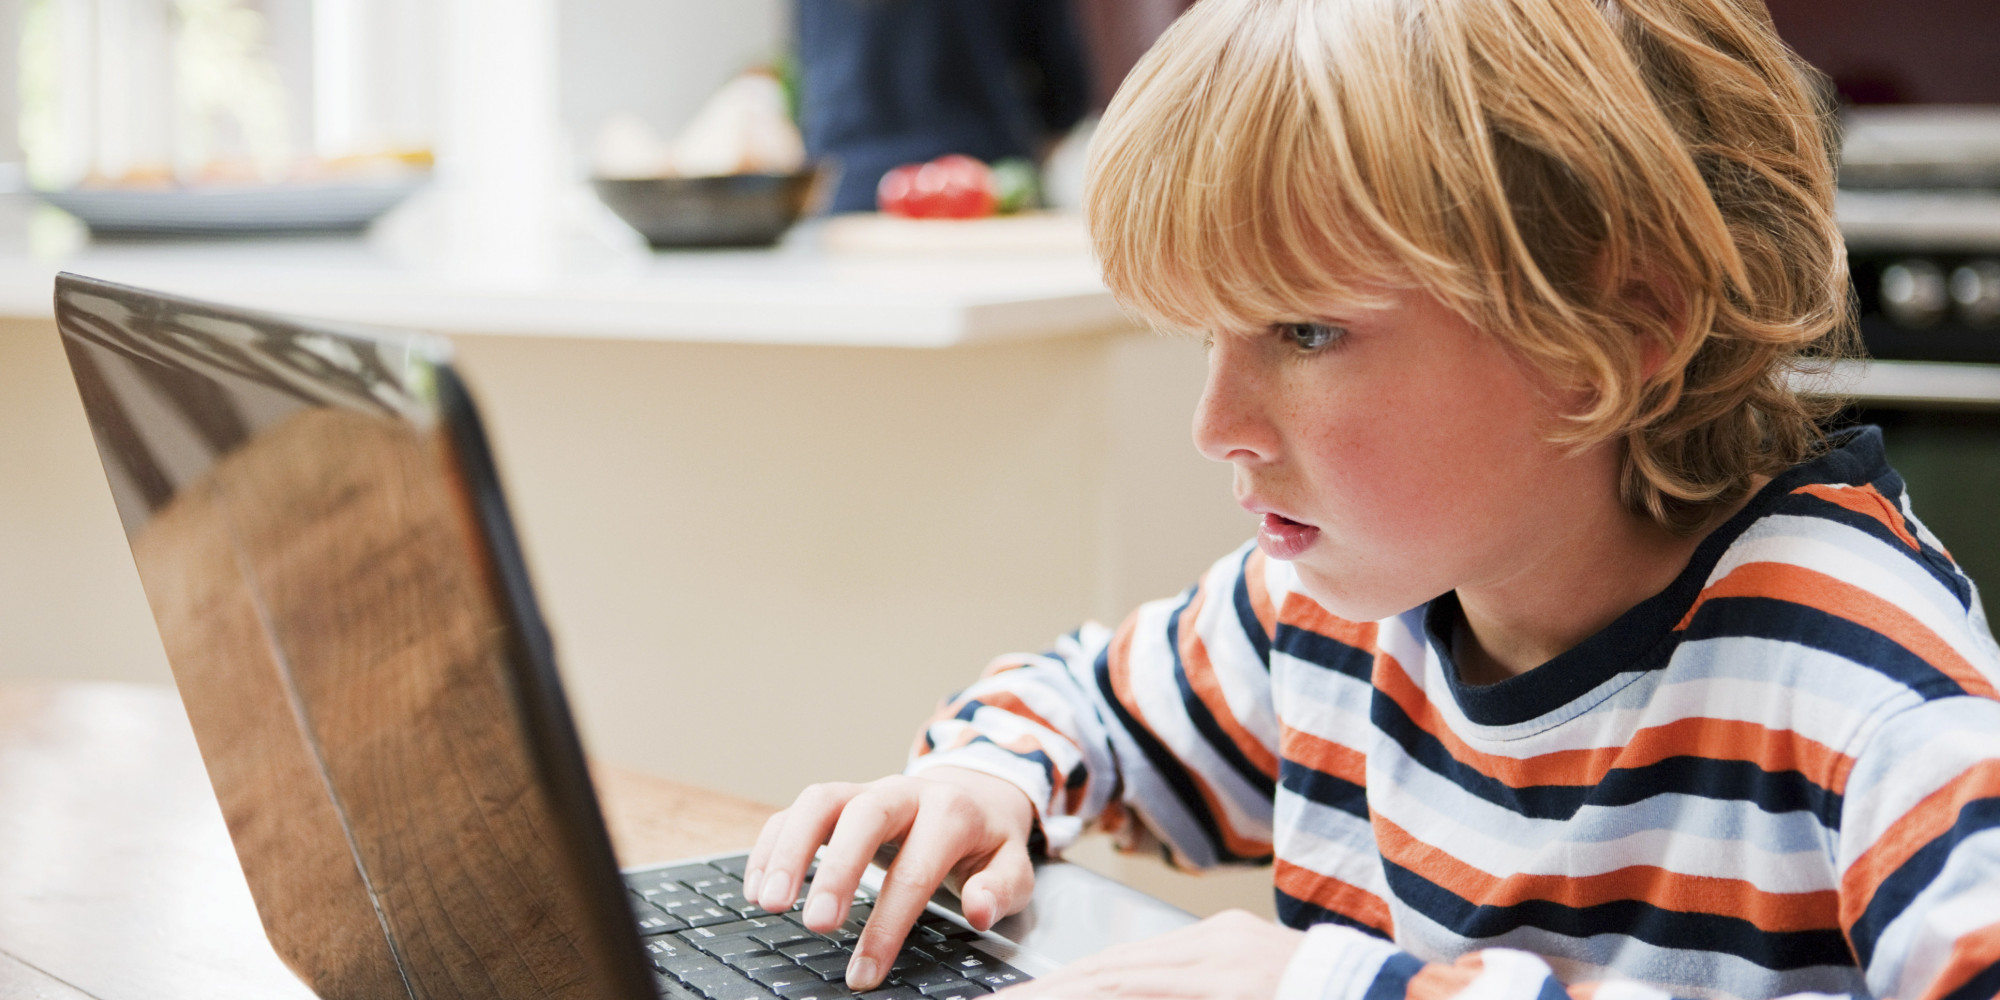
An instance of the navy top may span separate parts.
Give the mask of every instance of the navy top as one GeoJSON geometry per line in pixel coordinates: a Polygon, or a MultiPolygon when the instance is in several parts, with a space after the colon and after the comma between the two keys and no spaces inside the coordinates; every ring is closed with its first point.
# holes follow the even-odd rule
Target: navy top
{"type": "Polygon", "coordinates": [[[1085,60],[1067,0],[798,0],[796,12],[802,129],[809,156],[838,160],[843,170],[832,211],[873,210],[878,178],[892,167],[960,152],[989,162],[1010,157],[1035,157],[1043,140],[1074,125],[1086,110],[1089,83],[1085,60]]]}

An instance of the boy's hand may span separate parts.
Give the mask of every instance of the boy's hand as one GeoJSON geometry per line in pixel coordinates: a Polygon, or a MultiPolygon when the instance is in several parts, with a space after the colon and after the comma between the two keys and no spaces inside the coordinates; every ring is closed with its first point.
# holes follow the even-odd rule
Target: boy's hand
{"type": "Polygon", "coordinates": [[[1225,911],[1189,927],[1109,949],[1066,966],[1049,975],[999,993],[1008,1000],[1029,1000],[1046,997],[1217,998],[1232,1000],[1272,1000],[1284,973],[1305,935],[1241,911],[1225,911]]]}
{"type": "Polygon", "coordinates": [[[815,932],[831,931],[846,919],[854,892],[867,865],[884,844],[900,844],[847,970],[847,984],[857,992],[878,986],[936,887],[955,882],[967,921],[980,930],[1027,905],[1032,895],[1033,868],[1027,847],[1035,819],[1032,802],[1013,784],[977,771],[938,766],[918,776],[893,776],[866,784],[831,783],[809,786],[790,807],[767,820],[747,861],[743,893],[771,913],[790,909],[816,848],[826,845],[800,917],[815,932]]]}

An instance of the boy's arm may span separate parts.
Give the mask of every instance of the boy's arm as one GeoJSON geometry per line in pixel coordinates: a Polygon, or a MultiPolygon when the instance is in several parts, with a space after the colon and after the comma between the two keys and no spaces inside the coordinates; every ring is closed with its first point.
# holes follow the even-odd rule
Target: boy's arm
{"type": "Polygon", "coordinates": [[[1218,561],[1189,592],[1138,608],[1115,633],[1093,625],[1063,638],[1044,654],[996,659],[979,681],[947,702],[919,736],[908,774],[947,765],[983,771],[1013,783],[1032,800],[1049,849],[1061,850],[1091,822],[1115,834],[1126,848],[1157,838],[1175,864],[1188,868],[1269,861],[1278,731],[1272,704],[1268,650],[1275,621],[1271,566],[1252,545],[1218,561]]]}

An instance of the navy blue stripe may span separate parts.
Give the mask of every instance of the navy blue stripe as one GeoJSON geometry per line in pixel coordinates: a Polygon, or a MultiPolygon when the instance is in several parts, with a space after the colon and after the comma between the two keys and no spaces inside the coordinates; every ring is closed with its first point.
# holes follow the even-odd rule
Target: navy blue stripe
{"type": "Polygon", "coordinates": [[[1313,802],[1343,811],[1365,821],[1369,816],[1365,787],[1288,759],[1280,762],[1281,785],[1287,790],[1313,802]]]}
{"type": "Polygon", "coordinates": [[[1035,762],[1042,768],[1046,781],[1051,788],[1055,788],[1059,784],[1056,765],[1043,751],[1022,752],[1009,749],[996,743],[984,735],[975,735],[967,744],[985,743],[995,747],[1015,757],[1035,762]]]}
{"type": "MultiPolygon", "coordinates": [[[[1886,524],[1866,514],[1854,511],[1824,498],[1810,494],[1795,494],[1774,513],[1794,514],[1832,521],[1858,530],[1896,550],[1907,554],[1911,560],[1952,594],[1963,609],[1970,605],[1970,590],[1963,578],[1951,569],[1951,564],[1945,556],[1926,545],[1918,537],[1918,548],[1914,550],[1886,524]]],[[[1917,537],[1914,526],[1906,525],[1913,538],[1917,537]]]]}
{"type": "Polygon", "coordinates": [[[1112,711],[1122,729],[1133,741],[1207,839],[1217,859],[1233,861],[1253,860],[1240,857],[1228,851],[1215,818],[1210,812],[1189,775],[1177,758],[1131,715],[1117,697],[1109,671],[1109,644],[1099,653],[1094,666],[1095,678],[1103,701],[1112,711]]]}
{"type": "Polygon", "coordinates": [[[1731,954],[1769,969],[1784,971],[1826,965],[1852,966],[1855,960],[1838,928],[1778,932],[1761,930],[1744,918],[1669,910],[1638,900],[1618,900],[1579,908],[1544,900],[1528,900],[1509,906],[1475,905],[1407,868],[1385,860],[1384,867],[1391,889],[1399,899],[1452,932],[1468,938],[1489,938],[1527,927],[1578,938],[1619,933],[1659,947],[1731,954]]]}
{"type": "Polygon", "coordinates": [[[1515,788],[1453,757],[1440,740],[1416,724],[1394,700],[1378,691],[1372,701],[1371,720],[1415,761],[1484,800],[1530,818],[1568,820],[1584,805],[1626,806],[1664,794],[1677,793],[1719,800],[1749,802],[1769,813],[1810,812],[1827,828],[1837,830],[1844,797],[1818,785],[1797,770],[1767,771],[1750,762],[1677,755],[1641,767],[1611,769],[1595,785],[1534,785],[1515,788]]]}
{"type": "Polygon", "coordinates": [[[1166,639],[1172,658],[1172,670],[1182,703],[1195,729],[1215,752],[1264,800],[1270,800],[1275,793],[1275,781],[1250,761],[1193,689],[1179,646],[1181,614],[1190,606],[1193,599],[1192,594],[1168,621],[1166,639]]]}
{"type": "Polygon", "coordinates": [[[2000,963],[1995,963],[1978,973],[1961,986],[1945,996],[1942,1000],[1989,1000],[2000,995],[2000,963]]]}
{"type": "Polygon", "coordinates": [[[1247,582],[1248,578],[1250,557],[1257,551],[1253,548],[1246,551],[1239,567],[1233,593],[1233,603],[1240,627],[1252,645],[1259,662],[1269,669],[1271,646],[1271,639],[1255,612],[1247,582]]]}
{"type": "Polygon", "coordinates": [[[1279,622],[1274,641],[1275,650],[1322,667],[1333,669],[1365,683],[1372,682],[1374,656],[1371,652],[1291,624],[1279,622]]]}
{"type": "Polygon", "coordinates": [[[1274,889],[1275,911],[1280,923],[1288,927],[1303,930],[1315,925],[1329,923],[1353,928],[1380,939],[1389,940],[1381,931],[1349,916],[1294,897],[1280,889],[1274,889]]]}
{"type": "Polygon", "coordinates": [[[1571,1000],[1565,986],[1551,975],[1545,978],[1538,992],[1537,1000],[1571,1000]]]}
{"type": "Polygon", "coordinates": [[[1363,1000],[1404,1000],[1411,980],[1423,967],[1423,962],[1406,952],[1398,952],[1387,960],[1363,996],[1363,1000]]]}
{"type": "Polygon", "coordinates": [[[1960,685],[1922,657],[1880,633],[1832,613],[1813,607],[1771,597],[1716,597],[1705,602],[1690,621],[1683,642],[1714,637],[1749,637],[1791,642],[1846,658],[1861,666],[1875,670],[1929,700],[1967,694],[1960,685]]]}
{"type": "Polygon", "coordinates": [[[1968,837],[2000,826],[2000,799],[1986,798],[1966,802],[1952,826],[1917,851],[1877,887],[1868,905],[1851,930],[1855,951],[1864,966],[1870,961],[1880,935],[1893,920],[1903,913],[1913,899],[1933,883],[1948,861],[1953,847],[1968,837]]]}

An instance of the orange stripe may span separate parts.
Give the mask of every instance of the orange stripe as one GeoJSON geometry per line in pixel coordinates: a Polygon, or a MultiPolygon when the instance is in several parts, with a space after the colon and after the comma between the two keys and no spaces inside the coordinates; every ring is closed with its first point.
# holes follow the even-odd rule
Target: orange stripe
{"type": "Polygon", "coordinates": [[[1060,730],[1027,706],[1014,693],[1005,691],[994,691],[972,695],[969,699],[1026,719],[1053,733],[1062,734],[1060,730]]]}
{"type": "Polygon", "coordinates": [[[1455,760],[1511,787],[1594,785],[1614,767],[1639,767],[1682,756],[1748,761],[1768,771],[1796,770],[1831,791],[1842,792],[1854,760],[1793,731],[1769,729],[1755,723],[1700,717],[1688,718],[1638,731],[1625,745],[1560,751],[1522,758],[1484,753],[1471,747],[1453,733],[1429,699],[1401,669],[1377,669],[1376,687],[1401,707],[1417,726],[1440,742],[1455,760]]]}
{"type": "MultiPolygon", "coordinates": [[[[1133,690],[1130,674],[1130,648],[1138,617],[1137,612],[1127,618],[1109,652],[1108,669],[1114,696],[1136,723],[1149,730],[1153,728],[1140,708],[1133,690]]],[[[1183,773],[1189,778],[1210,814],[1227,850],[1240,857],[1260,857],[1271,853],[1270,843],[1245,836],[1231,826],[1218,797],[1198,772],[1191,767],[1183,767],[1183,773]]]]}
{"type": "Polygon", "coordinates": [[[1261,549],[1253,549],[1243,567],[1243,572],[1247,591],[1253,613],[1267,641],[1274,635],[1277,618],[1277,612],[1271,601],[1264,577],[1268,560],[1261,549]]]}
{"type": "Polygon", "coordinates": [[[1187,607],[1179,630],[1183,671],[1193,692],[1219,726],[1243,755],[1268,778],[1276,780],[1279,762],[1271,749],[1263,744],[1243,727],[1231,708],[1217,678],[1205,646],[1195,626],[1203,601],[1200,596],[1187,607]]]}
{"type": "Polygon", "coordinates": [[[1406,990],[1406,1000],[1448,1000],[1468,987],[1483,972],[1483,958],[1475,952],[1463,956],[1451,965],[1427,963],[1411,977],[1406,990]]]}
{"type": "Polygon", "coordinates": [[[1854,623],[1893,640],[1945,674],[1968,693],[1995,698],[1994,687],[1953,648],[1904,609],[1875,594],[1816,571],[1789,564],[1769,562],[1746,563],[1705,589],[1677,628],[1686,628],[1699,608],[1712,598],[1741,597],[1773,598],[1816,608],[1854,623]]]}
{"type": "Polygon", "coordinates": [[[1366,783],[1366,756],[1362,752],[1304,731],[1281,726],[1280,743],[1285,759],[1364,787],[1366,783]]]}
{"type": "Polygon", "coordinates": [[[1974,800],[2000,796],[2000,761],[1984,760],[1974,765],[1909,809],[1851,865],[1842,880],[1844,903],[1841,916],[1844,924],[1851,927],[1859,918],[1880,884],[1898,870],[1918,851],[1953,827],[1963,806],[1974,800]]]}
{"type": "Polygon", "coordinates": [[[1375,650],[1378,627],[1374,622],[1356,623],[1335,616],[1301,593],[1289,593],[1279,613],[1280,622],[1323,635],[1363,650],[1375,650]]]}
{"type": "Polygon", "coordinates": [[[1656,866],[1631,866],[1590,876],[1518,874],[1499,879],[1417,839],[1378,815],[1372,823],[1382,855],[1443,887],[1474,905],[1511,906],[1533,899],[1578,908],[1631,899],[1674,912],[1711,914],[1742,919],[1769,933],[1836,928],[1840,894],[1833,890],[1798,893],[1764,892],[1744,880],[1676,873],[1656,866]]]}
{"type": "Polygon", "coordinates": [[[1393,922],[1388,905],[1373,893],[1342,880],[1307,869],[1282,857],[1275,860],[1273,876],[1274,887],[1290,896],[1346,917],[1387,936],[1393,937],[1393,922]]]}
{"type": "Polygon", "coordinates": [[[1939,1000],[1962,987],[1974,977],[2000,961],[2000,924],[1985,927],[1960,937],[1955,942],[1948,961],[1921,1000],[1939,1000]]]}
{"type": "Polygon", "coordinates": [[[1913,551],[1921,551],[1921,545],[1909,528],[1901,513],[1890,500],[1871,485],[1859,487],[1844,487],[1827,484],[1813,484],[1793,490],[1793,494],[1807,494],[1876,520],[1881,523],[1913,551]]]}
{"type": "Polygon", "coordinates": [[[1601,982],[1594,981],[1570,985],[1566,989],[1567,994],[1574,1000],[1593,1000],[1601,986],[1601,982]]]}

